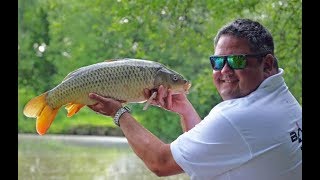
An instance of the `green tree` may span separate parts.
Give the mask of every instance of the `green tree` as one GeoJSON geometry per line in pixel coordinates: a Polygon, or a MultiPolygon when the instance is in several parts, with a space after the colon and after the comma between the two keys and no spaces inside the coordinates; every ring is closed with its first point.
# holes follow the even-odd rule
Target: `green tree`
{"type": "MultiPolygon", "coordinates": [[[[32,0],[26,1],[18,0],[18,7],[18,56],[19,114],[19,124],[27,119],[22,115],[22,109],[24,105],[30,98],[54,87],[71,71],[83,66],[113,58],[137,58],[158,61],[181,73],[192,82],[189,98],[202,118],[210,111],[212,107],[222,101],[212,83],[212,70],[208,58],[213,53],[213,38],[219,28],[226,23],[236,18],[244,17],[258,20],[270,30],[274,37],[276,55],[279,60],[279,66],[285,69],[284,77],[294,96],[302,103],[302,71],[301,67],[302,57],[301,35],[302,19],[302,2],[298,0],[289,1],[285,0],[276,1],[270,0],[238,0],[234,1],[212,0],[197,1],[193,0],[164,1],[160,0],[149,1],[127,0],[85,0],[81,1],[71,0],[67,1],[57,0],[32,0]]],[[[142,105],[132,105],[134,114],[148,129],[166,141],[170,141],[182,133],[179,121],[179,116],[156,107],[151,107],[146,111],[142,111],[142,105]]],[[[65,121],[65,111],[55,121],[65,121]]],[[[88,119],[96,119],[95,115],[84,109],[88,114],[88,119]]]]}

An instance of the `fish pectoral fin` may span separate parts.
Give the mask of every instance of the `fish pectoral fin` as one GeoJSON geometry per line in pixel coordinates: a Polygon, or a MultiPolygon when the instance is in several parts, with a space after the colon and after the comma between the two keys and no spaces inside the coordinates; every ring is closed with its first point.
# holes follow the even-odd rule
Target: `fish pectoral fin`
{"type": "Polygon", "coordinates": [[[150,104],[153,99],[157,96],[157,92],[152,92],[154,93],[150,96],[145,105],[143,108],[143,110],[146,110],[150,104]]]}
{"type": "Polygon", "coordinates": [[[37,118],[36,127],[37,133],[41,135],[45,134],[48,129],[52,123],[56,116],[59,109],[60,108],[54,109],[50,108],[49,106],[45,106],[41,112],[41,113],[37,118]]]}
{"type": "Polygon", "coordinates": [[[84,104],[80,104],[71,103],[67,104],[65,108],[67,111],[68,112],[67,117],[70,117],[77,113],[83,106],[85,106],[84,104]]]}

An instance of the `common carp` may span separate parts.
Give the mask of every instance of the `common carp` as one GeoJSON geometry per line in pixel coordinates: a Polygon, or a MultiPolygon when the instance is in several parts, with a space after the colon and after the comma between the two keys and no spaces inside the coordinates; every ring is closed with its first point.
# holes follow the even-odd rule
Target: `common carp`
{"type": "Polygon", "coordinates": [[[151,100],[156,96],[155,92],[148,100],[144,95],[144,89],[155,90],[161,85],[173,91],[173,94],[182,93],[188,93],[191,83],[180,74],[158,62],[148,60],[124,58],[126,59],[118,59],[110,60],[82,67],[68,74],[62,81],[62,82],[52,89],[38,96],[31,99],[25,106],[23,112],[26,117],[36,118],[36,129],[38,134],[42,135],[46,133],[57,114],[59,109],[64,105],[66,109],[68,118],[77,113],[81,108],[87,105],[95,104],[96,102],[88,97],[89,93],[93,92],[104,96],[111,97],[125,103],[142,103],[146,102],[144,109],[146,109],[151,100]]]}

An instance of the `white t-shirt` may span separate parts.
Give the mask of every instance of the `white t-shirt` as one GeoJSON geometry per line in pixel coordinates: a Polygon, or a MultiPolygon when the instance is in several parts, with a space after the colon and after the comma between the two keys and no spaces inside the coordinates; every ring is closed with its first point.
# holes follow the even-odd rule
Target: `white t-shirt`
{"type": "Polygon", "coordinates": [[[193,128],[181,135],[174,141],[170,145],[173,156],[175,160],[180,166],[192,179],[229,180],[302,180],[302,109],[300,105],[289,91],[282,76],[284,70],[279,67],[279,73],[270,77],[263,81],[256,91],[242,98],[224,101],[215,106],[203,120],[193,128]]]}

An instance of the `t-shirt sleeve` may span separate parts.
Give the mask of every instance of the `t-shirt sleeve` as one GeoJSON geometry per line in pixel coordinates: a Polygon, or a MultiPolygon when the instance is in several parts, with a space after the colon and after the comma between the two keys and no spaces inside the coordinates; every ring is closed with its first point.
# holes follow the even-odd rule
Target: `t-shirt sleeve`
{"type": "Polygon", "coordinates": [[[250,149],[237,130],[227,119],[217,112],[209,112],[211,113],[197,125],[195,127],[181,135],[174,141],[170,144],[171,151],[175,160],[186,173],[191,177],[205,177],[214,175],[215,176],[237,167],[249,160],[251,157],[250,149]]]}

